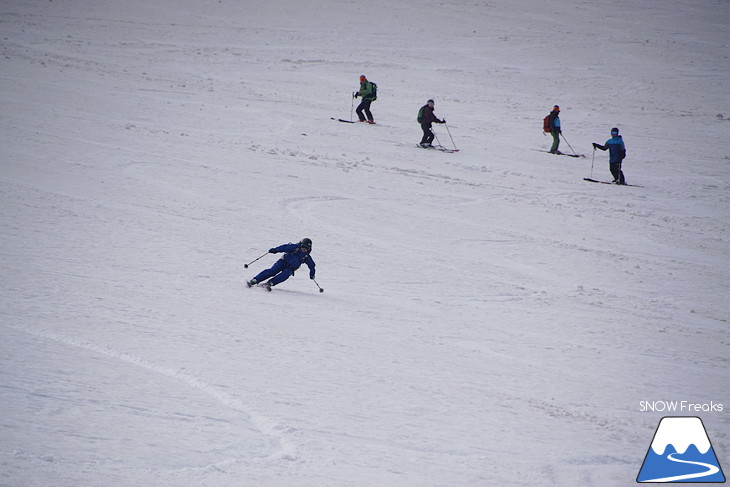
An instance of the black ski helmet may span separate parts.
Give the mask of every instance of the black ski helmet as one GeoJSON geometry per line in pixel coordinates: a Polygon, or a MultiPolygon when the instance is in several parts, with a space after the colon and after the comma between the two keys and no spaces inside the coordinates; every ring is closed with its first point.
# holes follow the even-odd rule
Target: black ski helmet
{"type": "Polygon", "coordinates": [[[611,130],[611,134],[615,136],[619,134],[619,129],[617,127],[613,127],[611,130]]]}
{"type": "Polygon", "coordinates": [[[308,251],[311,251],[312,247],[312,240],[308,238],[303,238],[300,243],[300,246],[308,251]]]}

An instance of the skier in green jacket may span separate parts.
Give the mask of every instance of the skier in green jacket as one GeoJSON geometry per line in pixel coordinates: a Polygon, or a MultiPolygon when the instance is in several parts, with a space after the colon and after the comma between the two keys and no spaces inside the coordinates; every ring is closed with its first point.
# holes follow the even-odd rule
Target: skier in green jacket
{"type": "Polygon", "coordinates": [[[360,122],[367,122],[371,124],[375,123],[373,116],[370,110],[371,103],[377,99],[376,92],[376,85],[368,80],[365,75],[360,75],[360,90],[353,94],[353,98],[362,97],[362,101],[358,106],[356,110],[360,122]]]}

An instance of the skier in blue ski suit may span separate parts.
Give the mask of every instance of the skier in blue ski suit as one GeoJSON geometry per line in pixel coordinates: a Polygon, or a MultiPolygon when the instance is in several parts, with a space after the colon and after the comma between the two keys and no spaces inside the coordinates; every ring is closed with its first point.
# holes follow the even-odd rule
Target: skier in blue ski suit
{"type": "Polygon", "coordinates": [[[611,131],[612,138],[607,141],[604,146],[593,142],[593,147],[604,151],[609,150],[609,159],[610,171],[615,180],[611,181],[615,184],[624,185],[626,184],[625,178],[621,168],[623,159],[626,157],[626,149],[618,128],[614,127],[611,131]]]}
{"type": "Polygon", "coordinates": [[[315,278],[315,262],[311,257],[312,241],[308,238],[304,238],[298,243],[292,243],[284,244],[269,250],[271,254],[281,253],[285,253],[272,267],[261,272],[246,284],[250,287],[271,278],[265,285],[270,288],[279,284],[292,276],[297,269],[304,263],[308,266],[310,271],[309,275],[311,280],[315,278]]]}

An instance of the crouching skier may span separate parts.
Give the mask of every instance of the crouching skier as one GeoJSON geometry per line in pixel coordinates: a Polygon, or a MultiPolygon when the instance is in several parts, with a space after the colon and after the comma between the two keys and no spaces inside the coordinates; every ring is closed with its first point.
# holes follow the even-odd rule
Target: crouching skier
{"type": "Polygon", "coordinates": [[[304,263],[309,267],[310,273],[310,279],[315,279],[315,262],[311,257],[312,241],[308,238],[304,238],[298,243],[289,243],[270,249],[268,253],[285,253],[272,267],[261,272],[251,280],[247,282],[248,288],[260,283],[267,279],[272,278],[262,285],[270,292],[272,287],[277,285],[284,281],[293,275],[296,270],[304,263]]]}

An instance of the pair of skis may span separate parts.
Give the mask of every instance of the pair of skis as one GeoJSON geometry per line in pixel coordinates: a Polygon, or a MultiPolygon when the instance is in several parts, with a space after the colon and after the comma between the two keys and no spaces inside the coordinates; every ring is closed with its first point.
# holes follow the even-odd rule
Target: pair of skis
{"type": "Polygon", "coordinates": [[[459,152],[459,149],[453,148],[455,149],[450,149],[441,145],[429,146],[425,146],[418,144],[415,147],[430,150],[436,150],[441,152],[450,153],[459,152]]]}
{"type": "Polygon", "coordinates": [[[250,288],[255,287],[259,287],[263,288],[269,292],[271,292],[272,288],[272,286],[267,282],[252,284],[251,281],[246,281],[247,287],[250,288]]]}
{"type": "Polygon", "coordinates": [[[584,181],[586,181],[603,184],[615,185],[624,186],[639,187],[643,187],[643,186],[631,184],[619,184],[607,181],[597,180],[590,178],[583,178],[584,181]]]}
{"type": "Polygon", "coordinates": [[[578,153],[571,154],[559,152],[551,152],[547,150],[533,149],[533,150],[541,152],[550,153],[556,155],[560,155],[577,158],[585,158],[586,156],[587,155],[581,154],[576,154],[578,153]]]}
{"type": "MultiPolygon", "coordinates": [[[[337,118],[331,117],[332,120],[336,120],[340,122],[353,124],[357,122],[356,121],[341,119],[342,118],[337,118]]],[[[366,121],[362,123],[375,124],[377,123],[373,121],[366,121]]]]}

